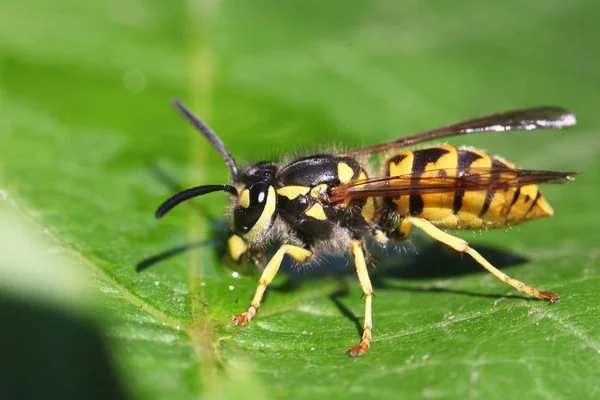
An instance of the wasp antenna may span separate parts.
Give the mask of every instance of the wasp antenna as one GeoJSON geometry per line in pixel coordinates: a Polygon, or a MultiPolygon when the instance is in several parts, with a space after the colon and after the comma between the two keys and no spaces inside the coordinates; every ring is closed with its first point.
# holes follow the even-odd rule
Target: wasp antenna
{"type": "Polygon", "coordinates": [[[224,158],[233,178],[237,178],[239,174],[239,170],[235,161],[226,148],[222,141],[211,128],[202,121],[177,98],[173,98],[173,104],[180,114],[186,118],[196,129],[204,135],[213,146],[224,158]]]}
{"type": "Polygon", "coordinates": [[[209,193],[217,191],[224,191],[237,196],[237,191],[235,187],[230,185],[224,184],[226,185],[205,185],[192,188],[182,191],[176,194],[168,199],[160,205],[155,214],[156,218],[159,219],[178,204],[189,199],[209,193]]]}

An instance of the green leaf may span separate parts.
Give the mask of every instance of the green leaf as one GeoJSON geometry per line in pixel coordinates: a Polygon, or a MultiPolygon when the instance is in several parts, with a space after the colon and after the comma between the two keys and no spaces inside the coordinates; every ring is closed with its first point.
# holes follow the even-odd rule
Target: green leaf
{"type": "Polygon", "coordinates": [[[348,2],[280,1],[170,3],[154,1],[85,3],[59,0],[49,5],[28,1],[5,4],[0,19],[0,199],[47,253],[62,256],[48,264],[22,256],[4,260],[6,274],[17,277],[6,293],[21,301],[66,278],[58,271],[30,284],[18,277],[19,265],[70,265],[84,276],[55,307],[71,313],[74,304],[96,296],[100,305],[74,312],[77,319],[87,313],[105,338],[126,395],[142,399],[215,397],[366,398],[431,397],[456,398],[593,398],[600,390],[600,334],[598,301],[597,183],[600,169],[599,105],[600,55],[596,50],[598,4],[584,1],[474,2],[430,3],[352,0],[348,2]],[[359,341],[364,302],[352,269],[323,268],[279,275],[254,321],[242,329],[230,326],[229,316],[244,311],[255,288],[257,275],[249,266],[236,266],[223,255],[225,195],[213,194],[176,209],[158,223],[152,216],[157,205],[179,187],[227,182],[227,172],[220,156],[175,113],[169,103],[173,95],[182,98],[216,130],[239,162],[272,159],[319,150],[371,144],[488,113],[545,104],[563,105],[576,113],[579,123],[575,130],[470,135],[448,141],[497,153],[525,168],[583,171],[573,183],[542,188],[557,215],[507,230],[457,233],[511,276],[544,290],[556,291],[563,301],[555,305],[525,298],[475,265],[418,234],[395,255],[378,254],[379,267],[371,271],[375,285],[373,346],[363,357],[351,359],[344,352],[359,341]]]}

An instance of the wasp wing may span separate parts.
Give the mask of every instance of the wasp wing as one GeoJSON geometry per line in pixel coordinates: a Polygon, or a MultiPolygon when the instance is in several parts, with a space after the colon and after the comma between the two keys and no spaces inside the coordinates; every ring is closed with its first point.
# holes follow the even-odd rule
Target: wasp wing
{"type": "Polygon", "coordinates": [[[469,168],[441,169],[434,169],[421,172],[415,172],[391,176],[371,178],[351,181],[332,189],[328,201],[333,203],[351,199],[374,197],[392,197],[408,195],[417,195],[461,191],[502,190],[534,184],[551,183],[562,183],[572,179],[578,172],[568,172],[537,170],[513,169],[501,167],[497,168],[487,168],[467,167],[469,168]]]}
{"type": "Polygon", "coordinates": [[[471,133],[491,131],[499,132],[515,130],[560,129],[575,125],[576,121],[575,115],[560,107],[538,107],[493,114],[453,124],[399,139],[371,146],[346,151],[345,154],[354,155],[365,155],[385,151],[390,149],[403,147],[431,140],[471,133]]]}

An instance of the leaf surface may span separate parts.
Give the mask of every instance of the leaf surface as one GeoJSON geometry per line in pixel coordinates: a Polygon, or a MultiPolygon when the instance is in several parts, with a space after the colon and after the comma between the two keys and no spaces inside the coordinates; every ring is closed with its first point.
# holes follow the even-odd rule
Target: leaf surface
{"type": "Polygon", "coordinates": [[[600,390],[600,337],[598,300],[597,183],[600,166],[597,106],[600,102],[600,57],[591,39],[599,34],[596,16],[600,10],[593,2],[576,1],[479,3],[470,0],[429,6],[421,2],[361,1],[325,4],[316,1],[202,2],[185,4],[158,2],[105,2],[93,4],[62,0],[47,5],[21,1],[6,5],[0,19],[0,187],[10,210],[21,217],[47,244],[91,276],[92,286],[105,310],[100,323],[123,383],[136,399],[257,396],[296,398],[400,397],[487,398],[593,398],[600,390]],[[343,263],[277,278],[254,322],[243,328],[230,327],[229,316],[244,310],[254,290],[257,273],[228,261],[223,253],[225,195],[213,194],[178,208],[158,223],[152,218],[155,207],[179,187],[227,182],[224,162],[168,105],[172,96],[181,97],[217,131],[238,161],[274,159],[321,149],[372,144],[488,113],[546,104],[564,106],[576,113],[579,122],[575,130],[471,135],[448,141],[457,145],[470,145],[501,155],[524,168],[583,171],[574,182],[542,189],[557,214],[552,218],[501,231],[458,233],[511,276],[544,290],[556,291],[563,301],[555,306],[523,297],[472,263],[418,235],[396,253],[378,254],[379,264],[372,272],[375,285],[373,346],[363,358],[351,359],[344,352],[359,341],[364,303],[352,270],[343,263]]]}

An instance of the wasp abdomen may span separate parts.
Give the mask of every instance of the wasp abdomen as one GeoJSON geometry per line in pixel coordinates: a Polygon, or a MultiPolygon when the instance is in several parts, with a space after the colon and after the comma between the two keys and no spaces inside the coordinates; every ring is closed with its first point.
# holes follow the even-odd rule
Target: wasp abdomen
{"type": "Polygon", "coordinates": [[[463,190],[457,185],[456,190],[440,193],[404,195],[386,199],[386,205],[392,211],[402,216],[408,215],[427,219],[438,226],[447,228],[474,229],[485,227],[500,227],[512,225],[532,219],[552,215],[552,209],[541,194],[537,185],[531,185],[495,190],[493,184],[503,178],[503,173],[507,174],[517,169],[514,165],[498,157],[491,156],[481,151],[470,148],[461,148],[445,145],[413,151],[406,151],[392,156],[384,165],[388,176],[411,175],[411,185],[417,187],[420,183],[420,178],[447,180],[451,182],[453,178],[457,178],[468,173],[471,182],[477,182],[478,177],[485,179],[491,188],[486,190],[463,190]]]}

